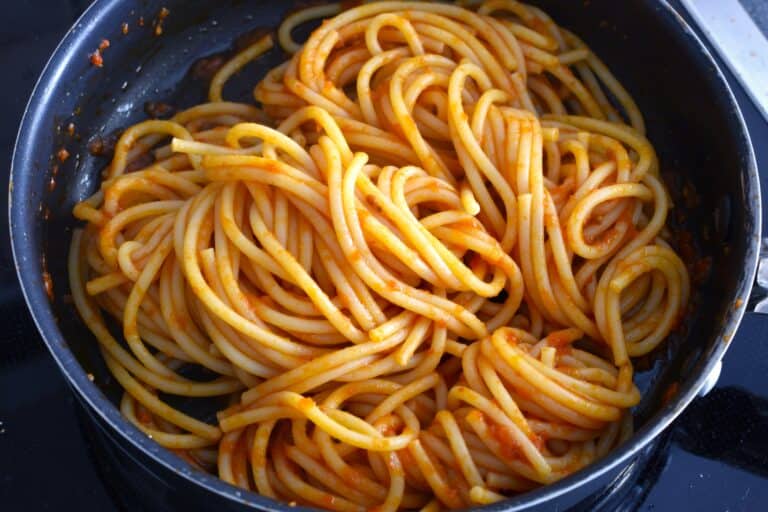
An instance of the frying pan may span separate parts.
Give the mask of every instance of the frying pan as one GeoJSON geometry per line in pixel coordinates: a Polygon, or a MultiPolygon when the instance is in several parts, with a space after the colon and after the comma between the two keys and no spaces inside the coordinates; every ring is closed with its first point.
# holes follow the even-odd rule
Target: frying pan
{"type": "MultiPolygon", "coordinates": [[[[207,58],[230,54],[243,38],[266,27],[275,27],[294,3],[238,0],[95,0],[63,39],[43,72],[27,106],[15,147],[10,184],[10,229],[17,272],[30,310],[46,344],[86,411],[86,429],[96,445],[120,460],[114,478],[127,494],[148,496],[155,504],[192,510],[292,510],[287,506],[231,486],[195,469],[145,436],[121,416],[116,406],[121,391],[106,371],[93,338],[74,310],[67,285],[66,256],[73,226],[72,205],[96,190],[107,157],[90,154],[98,137],[108,141],[120,129],[146,118],[146,101],[181,108],[204,101],[207,82],[198,76],[207,58]],[[91,65],[88,58],[104,38],[110,40],[102,69],[91,65]],[[163,6],[170,10],[157,36],[158,13],[163,6]],[[62,147],[71,154],[64,162],[56,155],[62,147]]],[[[612,482],[649,449],[649,444],[709,383],[745,311],[760,299],[749,300],[760,254],[761,199],[755,159],[741,113],[723,75],[700,40],[666,1],[642,0],[574,2],[570,0],[530,0],[580,36],[602,57],[637,101],[646,119],[649,137],[658,151],[662,172],[676,205],[669,216],[674,230],[690,249],[685,254],[695,279],[691,309],[683,325],[660,349],[638,361],[636,379],[644,400],[633,410],[635,435],[603,459],[556,483],[485,508],[489,510],[527,510],[542,504],[564,508],[582,500],[588,484],[612,482]]],[[[244,70],[225,90],[225,98],[249,100],[252,85],[286,56],[274,52],[244,70]]],[[[199,409],[200,418],[214,419],[199,409]]]]}

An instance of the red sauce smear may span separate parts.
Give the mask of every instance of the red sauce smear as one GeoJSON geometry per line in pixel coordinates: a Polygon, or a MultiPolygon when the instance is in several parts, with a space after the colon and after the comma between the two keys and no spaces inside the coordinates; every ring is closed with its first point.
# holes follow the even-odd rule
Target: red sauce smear
{"type": "Polygon", "coordinates": [[[493,438],[499,443],[501,450],[501,454],[504,458],[513,460],[520,458],[521,454],[520,446],[519,445],[508,428],[497,424],[493,422],[489,422],[488,431],[493,438]]]}
{"type": "Polygon", "coordinates": [[[673,382],[665,391],[662,397],[662,403],[666,405],[672,400],[679,390],[679,386],[678,382],[673,382]]]}
{"type": "Polygon", "coordinates": [[[54,297],[53,285],[52,280],[50,273],[45,269],[42,274],[43,281],[46,293],[46,294],[51,301],[54,297]]]}
{"type": "Polygon", "coordinates": [[[162,7],[158,14],[157,18],[154,22],[154,35],[159,36],[163,34],[163,24],[166,17],[170,14],[170,10],[165,7],[162,7]]]}
{"type": "Polygon", "coordinates": [[[92,65],[99,68],[103,67],[103,58],[100,51],[97,48],[97,50],[90,54],[89,56],[89,60],[91,64],[92,65]]]}

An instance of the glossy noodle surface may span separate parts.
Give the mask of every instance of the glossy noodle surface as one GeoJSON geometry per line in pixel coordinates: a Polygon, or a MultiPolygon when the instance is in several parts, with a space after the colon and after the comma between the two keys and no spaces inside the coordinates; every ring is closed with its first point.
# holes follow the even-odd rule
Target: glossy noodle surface
{"type": "Polygon", "coordinates": [[[69,261],[71,289],[79,313],[98,340],[109,370],[125,391],[120,406],[127,418],[161,445],[228,482],[283,502],[340,511],[463,508],[491,503],[557,480],[600,458],[631,435],[631,409],[641,398],[633,382],[632,358],[652,352],[682,320],[690,291],[687,269],[671,245],[665,223],[670,204],[641,115],[631,97],[590,49],[537,8],[508,0],[463,6],[437,3],[375,2],[344,10],[336,3],[291,13],[275,33],[267,35],[225,64],[211,80],[209,100],[164,120],[149,120],[127,128],[118,142],[98,193],[75,206],[74,215],[86,223],[73,237],[69,261]],[[226,79],[279,44],[290,57],[254,85],[254,104],[230,103],[222,96],[226,79]],[[173,406],[173,396],[221,400],[216,422],[206,422],[173,406]],[[303,45],[293,40],[293,28],[326,17],[303,45]]]}

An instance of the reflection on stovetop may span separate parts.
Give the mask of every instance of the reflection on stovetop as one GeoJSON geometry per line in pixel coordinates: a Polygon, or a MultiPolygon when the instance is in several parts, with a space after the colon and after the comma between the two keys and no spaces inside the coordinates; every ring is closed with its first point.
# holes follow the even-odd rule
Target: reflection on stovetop
{"type": "MultiPolygon", "coordinates": [[[[768,502],[768,378],[768,319],[747,315],[727,354],[719,384],[710,394],[695,401],[687,411],[632,464],[619,473],[609,488],[597,489],[576,510],[645,511],[657,510],[740,511],[765,510],[768,502]]],[[[7,224],[0,221],[0,501],[2,510],[51,510],[72,509],[80,511],[138,510],[131,502],[118,507],[109,488],[119,487],[119,483],[103,484],[104,469],[92,452],[93,440],[86,438],[79,424],[77,406],[65,382],[45,350],[26,311],[16,280],[10,253],[7,224]]],[[[89,2],[85,0],[21,0],[5,13],[4,23],[0,27],[0,68],[14,72],[4,74],[0,108],[4,115],[0,128],[0,151],[8,157],[1,167],[3,183],[7,178],[11,150],[18,122],[36,76],[60,37],[89,2]]],[[[768,140],[768,127],[737,85],[736,92],[755,141],[759,166],[768,169],[768,146],[758,142],[768,140]]],[[[7,196],[0,193],[1,209],[7,209],[7,196]]],[[[768,197],[768,177],[763,182],[763,197],[768,197]]],[[[744,4],[759,6],[761,0],[743,0],[744,4]]]]}
{"type": "Polygon", "coordinates": [[[682,448],[694,454],[711,459],[715,459],[763,477],[768,478],[768,429],[768,400],[750,393],[744,389],[733,387],[722,387],[714,390],[706,396],[694,402],[685,417],[681,418],[674,432],[676,440],[682,448]],[[726,419],[726,428],[722,428],[726,419]]]}

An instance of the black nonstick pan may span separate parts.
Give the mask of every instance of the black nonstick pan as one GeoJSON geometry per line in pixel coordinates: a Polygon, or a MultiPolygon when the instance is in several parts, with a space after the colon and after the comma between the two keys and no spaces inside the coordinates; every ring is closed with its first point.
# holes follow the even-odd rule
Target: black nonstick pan
{"type": "MultiPolygon", "coordinates": [[[[67,288],[66,257],[73,227],[72,206],[98,188],[101,169],[107,164],[110,141],[120,129],[153,115],[179,109],[204,101],[207,85],[205,69],[210,60],[227,56],[262,30],[276,27],[293,2],[233,0],[96,0],[68,33],[53,54],[34,91],[21,124],[13,160],[10,187],[10,228],[17,271],[30,310],[44,339],[85,410],[85,429],[97,450],[119,460],[112,477],[125,495],[145,496],[149,511],[164,507],[182,510],[289,510],[293,508],[244,491],[198,471],[145,436],[121,416],[115,405],[121,393],[99,356],[96,341],[77,316],[67,288]],[[105,38],[111,43],[103,52],[103,67],[95,67],[88,58],[105,38]]],[[[700,40],[666,2],[653,0],[589,0],[531,0],[565,27],[580,35],[605,61],[637,101],[646,119],[649,137],[659,153],[662,172],[676,205],[671,214],[674,229],[690,247],[695,293],[691,310],[682,328],[660,349],[639,361],[637,380],[644,398],[634,411],[635,435],[607,457],[557,483],[484,508],[491,510],[528,510],[538,506],[563,509],[583,501],[587,487],[613,482],[630,464],[641,464],[652,440],[710,383],[745,311],[755,305],[760,297],[750,298],[760,253],[761,200],[755,159],[742,116],[723,75],[700,40]]],[[[284,57],[275,52],[246,68],[225,90],[225,97],[251,101],[251,86],[284,57]]]]}

